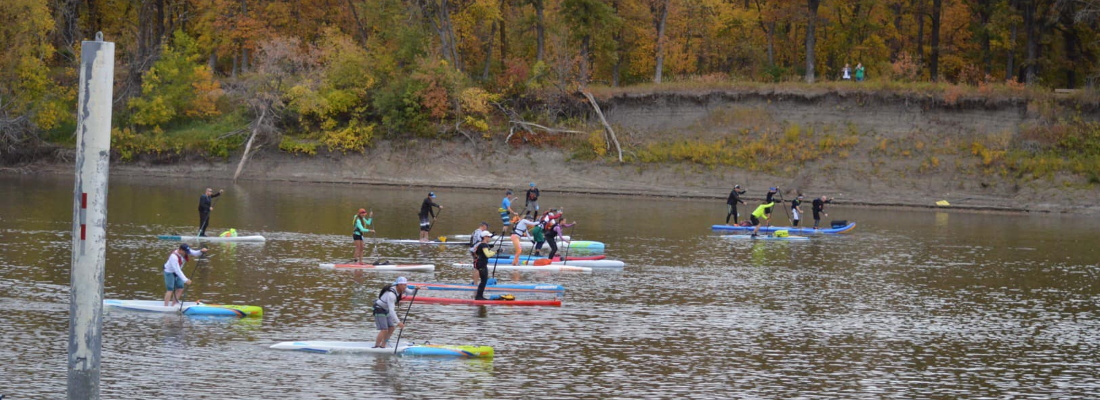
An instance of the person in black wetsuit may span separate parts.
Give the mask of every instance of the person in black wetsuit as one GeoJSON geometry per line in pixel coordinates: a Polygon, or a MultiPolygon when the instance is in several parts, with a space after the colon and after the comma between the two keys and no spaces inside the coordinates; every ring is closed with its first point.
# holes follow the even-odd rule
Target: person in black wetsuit
{"type": "Polygon", "coordinates": [[[826,203],[831,202],[826,196],[822,196],[819,198],[813,200],[812,205],[812,210],[814,221],[814,229],[818,229],[821,216],[823,215],[827,217],[829,215],[823,211],[826,203]]]}
{"type": "Polygon", "coordinates": [[[747,204],[739,197],[747,191],[741,189],[740,185],[735,185],[727,200],[727,214],[725,222],[728,226],[731,216],[733,216],[735,225],[739,223],[739,215],[737,211],[737,204],[747,204]]]}
{"type": "Polygon", "coordinates": [[[479,278],[478,287],[475,296],[475,300],[487,300],[484,296],[485,288],[489,278],[488,267],[488,260],[496,254],[492,252],[492,247],[490,243],[492,237],[492,233],[484,230],[481,234],[480,242],[475,249],[476,260],[475,265],[479,278]]]}
{"type": "Polygon", "coordinates": [[[212,199],[219,196],[225,190],[220,190],[215,194],[211,188],[206,188],[205,192],[200,198],[198,208],[200,220],[199,236],[206,236],[205,231],[208,225],[210,213],[213,209],[212,199]]]}
{"type": "Polygon", "coordinates": [[[436,197],[434,192],[429,192],[428,196],[423,200],[419,215],[418,213],[420,224],[420,242],[429,242],[428,234],[432,226],[432,221],[436,216],[435,210],[432,209],[432,207],[438,208],[441,212],[442,206],[434,203],[433,199],[436,197]]]}
{"type": "MultiPolygon", "coordinates": [[[[773,198],[777,193],[779,188],[777,187],[771,187],[766,195],[766,200],[765,198],[764,204],[771,203],[773,202],[773,198]]],[[[771,208],[769,208],[765,210],[765,214],[769,215],[770,217],[771,212],[771,208]]]]}

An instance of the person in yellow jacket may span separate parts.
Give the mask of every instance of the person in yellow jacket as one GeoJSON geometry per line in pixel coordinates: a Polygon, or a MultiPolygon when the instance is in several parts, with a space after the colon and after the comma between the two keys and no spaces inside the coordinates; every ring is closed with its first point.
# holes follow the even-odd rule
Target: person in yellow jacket
{"type": "Polygon", "coordinates": [[[773,199],[770,202],[762,204],[756,208],[756,209],[750,216],[750,221],[754,228],[751,237],[756,238],[760,227],[760,218],[767,220],[771,216],[767,213],[777,202],[781,202],[781,200],[773,199]]]}

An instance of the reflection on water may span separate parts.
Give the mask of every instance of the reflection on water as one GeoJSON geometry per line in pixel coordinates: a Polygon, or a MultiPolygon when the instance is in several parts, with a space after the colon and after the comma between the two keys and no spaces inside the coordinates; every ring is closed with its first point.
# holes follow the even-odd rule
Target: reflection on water
{"type": "MultiPolygon", "coordinates": [[[[206,318],[111,310],[104,317],[102,388],[105,398],[177,397],[184,389],[190,398],[395,398],[661,397],[666,398],[1092,398],[1100,388],[1100,355],[1098,221],[1081,217],[962,214],[932,211],[832,209],[831,215],[860,223],[851,235],[814,237],[810,242],[727,241],[706,229],[724,215],[724,202],[544,195],[543,207],[565,207],[580,222],[573,236],[607,243],[609,257],[625,260],[627,269],[582,275],[531,273],[496,275],[503,281],[559,283],[567,288],[563,307],[486,307],[414,303],[401,339],[419,343],[492,345],[497,351],[495,360],[466,360],[351,354],[316,354],[270,350],[270,344],[291,340],[373,341],[376,331],[367,312],[380,287],[399,274],[321,270],[316,264],[351,259],[350,218],[357,208],[373,208],[380,239],[417,237],[416,217],[423,190],[358,186],[251,183],[229,187],[211,220],[213,232],[235,227],[240,233],[266,235],[265,244],[207,244],[213,257],[185,269],[195,282],[186,297],[210,302],[264,306],[263,319],[206,318]]],[[[0,372],[6,378],[0,392],[14,398],[59,398],[65,393],[71,181],[0,177],[0,238],[0,372]]],[[[164,295],[160,269],[175,243],[157,240],[154,235],[192,232],[197,191],[211,184],[182,181],[114,179],[110,191],[106,297],[159,300],[164,295]]],[[[368,238],[367,252],[396,263],[435,263],[436,272],[405,274],[417,281],[469,282],[470,271],[449,266],[468,259],[460,246],[388,244],[368,238]]],[[[480,220],[493,221],[499,192],[435,190],[448,212],[438,218],[433,235],[470,233],[480,220]]],[[[434,296],[473,296],[467,292],[425,292],[434,296]]]]}

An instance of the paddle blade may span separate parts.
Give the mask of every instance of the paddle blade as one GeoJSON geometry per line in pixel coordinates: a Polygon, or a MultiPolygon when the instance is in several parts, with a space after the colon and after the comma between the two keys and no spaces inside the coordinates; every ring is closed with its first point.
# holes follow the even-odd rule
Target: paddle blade
{"type": "Polygon", "coordinates": [[[549,259],[538,259],[534,261],[533,265],[536,266],[543,266],[550,265],[553,261],[549,259]]]}
{"type": "Polygon", "coordinates": [[[446,242],[447,238],[445,236],[442,236],[438,237],[438,239],[440,242],[446,242]]]}

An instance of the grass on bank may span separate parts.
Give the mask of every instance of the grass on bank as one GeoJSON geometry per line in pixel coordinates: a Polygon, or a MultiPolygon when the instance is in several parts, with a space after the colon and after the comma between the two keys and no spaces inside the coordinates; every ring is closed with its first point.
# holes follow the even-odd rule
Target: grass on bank
{"type": "Polygon", "coordinates": [[[112,129],[112,149],[117,151],[122,161],[129,161],[142,154],[160,155],[189,153],[214,157],[227,158],[230,152],[242,146],[249,133],[247,129],[249,121],[241,110],[208,120],[193,120],[170,126],[161,131],[139,133],[128,127],[116,127],[112,129]]]}

